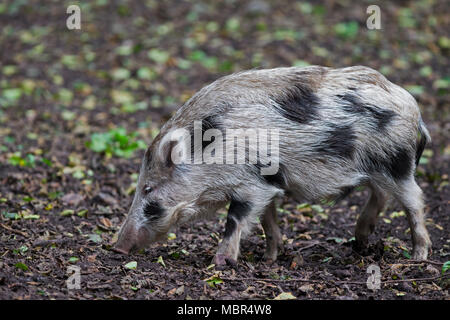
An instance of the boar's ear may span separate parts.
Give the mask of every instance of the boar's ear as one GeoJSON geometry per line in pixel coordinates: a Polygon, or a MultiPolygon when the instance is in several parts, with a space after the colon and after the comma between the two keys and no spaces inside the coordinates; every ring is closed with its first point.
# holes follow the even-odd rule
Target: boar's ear
{"type": "Polygon", "coordinates": [[[190,136],[188,131],[183,129],[178,129],[170,132],[165,135],[161,141],[159,149],[159,156],[162,163],[167,167],[171,168],[178,164],[185,163],[190,159],[190,136]]]}
{"type": "Polygon", "coordinates": [[[170,141],[170,140],[160,145],[159,152],[160,160],[164,165],[165,166],[170,168],[174,166],[174,162],[172,159],[172,153],[174,148],[177,143],[176,141],[170,141]]]}

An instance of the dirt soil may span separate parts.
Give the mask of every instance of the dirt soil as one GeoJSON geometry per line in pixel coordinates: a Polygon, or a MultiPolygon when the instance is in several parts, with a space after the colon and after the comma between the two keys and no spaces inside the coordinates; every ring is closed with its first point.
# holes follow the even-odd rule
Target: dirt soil
{"type": "Polygon", "coordinates": [[[449,299],[449,271],[443,272],[443,264],[449,260],[450,200],[449,174],[450,142],[449,91],[449,6],[446,0],[380,2],[382,30],[366,29],[367,6],[377,2],[328,1],[310,2],[248,0],[240,1],[90,1],[81,5],[82,30],[68,30],[65,24],[68,1],[8,1],[0,5],[0,299],[272,299],[276,298],[323,299],[449,299]],[[434,142],[427,148],[417,172],[417,179],[426,196],[426,222],[433,244],[433,253],[425,263],[410,260],[411,243],[407,220],[401,208],[395,206],[381,215],[365,256],[353,251],[355,221],[367,198],[367,190],[356,190],[347,198],[333,206],[322,203],[310,205],[283,199],[279,211],[285,249],[276,263],[269,265],[262,261],[265,245],[262,228],[258,227],[243,243],[237,267],[219,270],[210,264],[224,229],[227,212],[221,211],[213,221],[198,221],[173,231],[166,242],[156,244],[137,254],[126,256],[111,252],[111,243],[131,203],[143,149],[135,149],[129,158],[97,152],[85,144],[95,135],[121,126],[149,144],[169,115],[200,88],[223,75],[243,69],[315,64],[336,67],[361,64],[380,70],[392,81],[408,89],[418,101],[434,142]],[[372,291],[366,286],[368,267],[375,263],[381,270],[381,289],[372,291]],[[68,267],[78,267],[81,272],[81,288],[68,290],[68,267]]]}

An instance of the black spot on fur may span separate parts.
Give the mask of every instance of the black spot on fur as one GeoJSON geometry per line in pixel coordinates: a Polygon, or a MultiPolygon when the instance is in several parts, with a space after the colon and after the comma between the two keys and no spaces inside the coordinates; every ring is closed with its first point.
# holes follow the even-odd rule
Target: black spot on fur
{"type": "Polygon", "coordinates": [[[363,165],[365,170],[371,173],[374,172],[385,172],[394,178],[398,180],[404,178],[408,176],[412,169],[412,157],[407,150],[403,148],[398,148],[391,156],[386,159],[379,156],[370,152],[367,153],[367,157],[363,161],[363,165]]]}
{"type": "Polygon", "coordinates": [[[283,164],[279,163],[279,167],[277,172],[273,175],[262,175],[261,173],[261,169],[264,168],[269,167],[269,164],[265,165],[258,161],[258,163],[253,165],[255,168],[255,172],[258,176],[260,178],[266,183],[281,188],[285,188],[286,186],[286,182],[284,173],[285,169],[283,164]]]}
{"type": "MultiPolygon", "coordinates": [[[[207,117],[202,120],[202,137],[203,137],[206,131],[210,129],[221,129],[221,124],[216,115],[212,115],[207,117]]],[[[202,150],[206,148],[205,147],[214,141],[214,137],[212,140],[213,141],[202,141],[202,150]]]]}
{"type": "Polygon", "coordinates": [[[156,219],[161,216],[164,212],[164,209],[160,206],[158,202],[152,201],[146,204],[144,208],[144,215],[149,219],[156,219]]]}
{"type": "Polygon", "coordinates": [[[307,123],[317,118],[317,107],[320,103],[318,98],[309,87],[303,84],[297,84],[287,90],[288,92],[278,97],[271,97],[277,104],[276,110],[284,117],[292,121],[303,124],[307,123]]]}
{"type": "MultiPolygon", "coordinates": [[[[210,115],[201,120],[202,123],[201,132],[197,132],[198,136],[199,135],[201,134],[202,144],[202,151],[210,144],[214,142],[215,137],[213,136],[211,140],[212,141],[203,141],[203,138],[206,131],[210,129],[216,129],[221,130],[221,123],[217,115],[210,115]]],[[[191,130],[191,153],[192,159],[190,160],[194,160],[194,151],[196,146],[194,145],[195,130],[194,126],[192,126],[190,132],[191,130]]]]}
{"type": "Polygon", "coordinates": [[[411,157],[409,153],[406,149],[400,148],[390,159],[387,164],[387,168],[392,177],[399,179],[406,177],[411,171],[412,167],[412,162],[411,157]]]}
{"type": "Polygon", "coordinates": [[[355,186],[347,186],[343,188],[342,187],[341,191],[336,200],[336,202],[341,200],[345,198],[351,194],[355,188],[355,186]]]}
{"type": "Polygon", "coordinates": [[[227,220],[226,225],[225,232],[224,236],[227,238],[231,236],[235,230],[237,226],[235,220],[240,221],[247,216],[250,211],[252,206],[250,202],[242,200],[235,196],[233,196],[231,200],[230,206],[228,212],[227,220]]]}
{"type": "Polygon", "coordinates": [[[144,157],[145,161],[145,165],[148,167],[150,167],[152,159],[152,151],[151,147],[148,147],[145,153],[144,157]]]}
{"type": "Polygon", "coordinates": [[[230,238],[236,229],[237,225],[234,219],[229,216],[227,217],[227,221],[226,223],[224,237],[226,238],[230,238]]]}
{"type": "Polygon", "coordinates": [[[355,133],[353,129],[350,125],[339,126],[333,124],[330,128],[325,131],[326,138],[321,141],[319,145],[315,147],[315,150],[320,153],[326,154],[337,157],[346,158],[350,159],[353,158],[354,146],[356,138],[355,133]]]}
{"type": "Polygon", "coordinates": [[[236,197],[233,197],[231,201],[228,214],[233,216],[237,218],[237,220],[241,220],[248,214],[251,209],[251,203],[247,201],[242,200],[236,197]]]}
{"type": "Polygon", "coordinates": [[[420,134],[419,140],[417,141],[416,150],[415,163],[417,167],[419,164],[420,159],[427,143],[429,142],[427,137],[425,134],[424,130],[426,130],[425,128],[425,124],[424,124],[422,119],[420,119],[419,126],[419,130],[418,134],[420,134]]]}
{"type": "Polygon", "coordinates": [[[391,110],[384,109],[364,102],[357,96],[353,94],[347,93],[343,95],[337,95],[340,99],[346,102],[342,106],[343,110],[350,113],[360,116],[366,117],[369,119],[374,120],[378,130],[383,130],[396,114],[391,110]]]}

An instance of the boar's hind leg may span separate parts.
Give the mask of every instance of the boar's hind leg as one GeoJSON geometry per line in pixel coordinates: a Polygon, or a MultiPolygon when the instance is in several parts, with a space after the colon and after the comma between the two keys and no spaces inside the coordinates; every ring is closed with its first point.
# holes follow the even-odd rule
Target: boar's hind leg
{"type": "Polygon", "coordinates": [[[230,204],[227,219],[224,236],[222,241],[219,245],[219,248],[214,259],[214,263],[219,266],[228,264],[235,265],[239,254],[239,246],[242,233],[247,231],[249,227],[249,214],[251,213],[252,207],[250,202],[233,199],[230,204]]]}
{"type": "Polygon", "coordinates": [[[266,239],[266,243],[267,247],[264,255],[264,259],[270,262],[276,261],[278,253],[278,249],[281,248],[282,250],[282,239],[280,229],[277,223],[277,214],[275,202],[273,201],[266,209],[262,217],[261,221],[264,231],[266,239]]]}
{"type": "Polygon", "coordinates": [[[357,221],[355,233],[356,243],[356,250],[360,252],[364,251],[367,247],[368,243],[368,236],[373,233],[378,215],[383,209],[385,204],[385,197],[379,188],[375,186],[371,185],[370,187],[371,193],[370,197],[368,201],[360,215],[357,221]]]}
{"type": "Polygon", "coordinates": [[[408,179],[398,183],[398,190],[395,196],[398,201],[404,206],[410,227],[413,246],[413,259],[420,260],[426,260],[428,255],[428,251],[431,250],[431,241],[425,226],[423,208],[424,210],[423,192],[417,184],[412,175],[408,179]]]}

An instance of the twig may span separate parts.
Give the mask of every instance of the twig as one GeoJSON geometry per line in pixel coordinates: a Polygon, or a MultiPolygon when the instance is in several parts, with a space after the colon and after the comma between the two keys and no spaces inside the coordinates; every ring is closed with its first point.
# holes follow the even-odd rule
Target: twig
{"type": "MultiPolygon", "coordinates": [[[[274,282],[294,282],[317,283],[326,283],[329,281],[323,280],[301,279],[296,278],[292,279],[279,279],[257,278],[248,277],[240,278],[231,278],[221,277],[222,280],[231,281],[251,281],[274,282]]],[[[418,282],[431,281],[439,279],[450,279],[450,275],[442,275],[438,276],[425,278],[415,278],[407,279],[391,280],[381,281],[380,284],[396,283],[403,282],[411,282],[413,281],[418,282]]],[[[358,281],[335,281],[331,280],[330,283],[335,285],[348,284],[357,284],[366,285],[368,282],[358,281]]]]}
{"type": "Polygon", "coordinates": [[[442,275],[433,277],[425,278],[416,278],[408,279],[392,280],[388,280],[380,282],[383,283],[392,283],[405,282],[409,282],[413,281],[418,282],[431,281],[439,279],[445,280],[446,279],[450,279],[450,275],[442,275]]]}
{"type": "Polygon", "coordinates": [[[28,234],[24,232],[14,229],[4,224],[0,224],[0,226],[9,231],[23,236],[27,238],[28,238],[28,234]]]}
{"type": "Polygon", "coordinates": [[[305,250],[312,247],[317,245],[321,245],[322,244],[318,241],[316,241],[306,246],[298,248],[297,251],[300,251],[305,250]]]}
{"type": "Polygon", "coordinates": [[[321,283],[325,282],[325,280],[297,279],[299,278],[293,279],[278,279],[258,278],[247,277],[239,278],[233,278],[219,277],[223,280],[232,281],[254,281],[273,282],[287,282],[291,281],[298,282],[317,283],[321,283]]]}
{"type": "Polygon", "coordinates": [[[419,263],[417,264],[423,263],[427,263],[441,266],[445,263],[441,262],[434,261],[428,260],[415,260],[409,259],[407,260],[401,260],[400,259],[399,264],[403,264],[403,262],[414,263],[419,263]]]}

